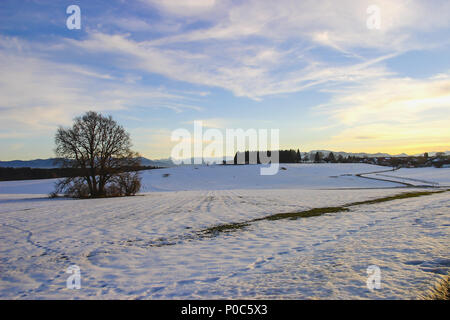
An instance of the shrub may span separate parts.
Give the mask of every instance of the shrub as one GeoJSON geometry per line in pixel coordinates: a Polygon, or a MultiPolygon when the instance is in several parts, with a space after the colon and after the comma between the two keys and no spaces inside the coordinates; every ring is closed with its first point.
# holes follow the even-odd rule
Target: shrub
{"type": "Polygon", "coordinates": [[[54,192],[55,194],[62,193],[67,197],[78,198],[88,198],[90,195],[89,188],[85,183],[84,178],[78,177],[70,178],[58,181],[54,192]]]}
{"type": "Polygon", "coordinates": [[[422,298],[428,300],[450,300],[450,275],[448,275],[442,279],[428,292],[424,294],[426,295],[422,295],[422,298]]]}
{"type": "Polygon", "coordinates": [[[125,173],[121,173],[114,177],[114,179],[112,185],[118,188],[119,192],[119,193],[122,197],[123,195],[128,196],[134,195],[140,190],[141,186],[141,179],[138,172],[123,172],[125,173]]]}
{"type": "MultiPolygon", "coordinates": [[[[104,188],[104,192],[102,197],[114,197],[135,195],[140,189],[141,185],[141,179],[138,172],[123,172],[115,175],[107,184],[104,188]]],[[[58,193],[63,193],[66,197],[77,198],[87,198],[91,197],[88,185],[83,177],[78,177],[74,178],[69,178],[59,181],[56,186],[56,190],[49,196],[52,197],[57,196],[58,193]]]]}

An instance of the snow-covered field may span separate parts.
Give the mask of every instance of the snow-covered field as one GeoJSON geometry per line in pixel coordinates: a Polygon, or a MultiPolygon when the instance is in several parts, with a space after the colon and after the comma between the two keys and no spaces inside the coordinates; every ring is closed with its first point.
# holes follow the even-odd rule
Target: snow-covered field
{"type": "MultiPolygon", "coordinates": [[[[360,178],[353,174],[387,170],[383,167],[360,164],[303,164],[288,165],[275,176],[259,176],[259,166],[190,166],[148,171],[143,174],[143,193],[137,197],[85,200],[49,199],[44,196],[52,190],[53,180],[0,182],[0,298],[34,299],[39,298],[124,298],[128,299],[193,298],[287,298],[300,299],[385,298],[404,299],[415,298],[430,286],[439,276],[450,272],[450,200],[448,192],[425,196],[350,207],[350,212],[340,212],[295,220],[260,221],[238,230],[213,236],[202,236],[198,231],[225,223],[243,222],[277,213],[299,211],[319,207],[335,206],[412,191],[396,183],[360,178]],[[378,265],[381,269],[381,290],[369,291],[366,286],[368,265],[378,265]],[[66,289],[67,267],[75,264],[81,268],[81,290],[66,289]]],[[[419,175],[411,171],[404,177],[437,182],[450,181],[450,169],[422,168],[419,175]]],[[[387,174],[400,176],[401,169],[387,174]]]]}
{"type": "Polygon", "coordinates": [[[200,166],[178,167],[166,169],[148,171],[144,176],[144,191],[172,191],[195,190],[265,189],[284,189],[301,188],[314,189],[337,188],[364,188],[393,187],[402,185],[379,181],[367,181],[351,175],[359,173],[386,170],[386,167],[363,164],[280,164],[280,170],[276,175],[268,176],[260,175],[260,165],[233,166],[200,166]],[[165,173],[170,175],[164,178],[165,173]]]}
{"type": "MultiPolygon", "coordinates": [[[[368,188],[402,186],[401,185],[379,181],[367,181],[348,174],[386,170],[386,167],[361,164],[304,164],[300,165],[290,164],[282,164],[279,168],[283,167],[288,170],[280,169],[277,175],[269,176],[260,176],[260,165],[232,166],[182,166],[163,169],[144,171],[143,176],[143,185],[142,192],[165,191],[219,190],[250,189],[281,189],[304,188],[312,189],[325,188],[368,188]]],[[[0,194],[48,194],[54,189],[54,185],[57,179],[16,181],[0,182],[0,194]]]]}
{"type": "Polygon", "coordinates": [[[365,175],[371,177],[384,179],[391,180],[408,183],[417,186],[435,186],[450,187],[450,175],[446,173],[449,168],[445,169],[430,167],[424,168],[402,168],[398,170],[387,172],[365,175]]]}

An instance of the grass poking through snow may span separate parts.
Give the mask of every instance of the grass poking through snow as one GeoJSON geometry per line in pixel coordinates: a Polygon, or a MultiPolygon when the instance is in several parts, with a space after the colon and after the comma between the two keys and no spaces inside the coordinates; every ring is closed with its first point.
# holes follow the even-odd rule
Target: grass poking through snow
{"type": "Polygon", "coordinates": [[[348,207],[360,205],[370,204],[374,204],[389,201],[400,199],[404,199],[409,198],[423,196],[446,192],[450,190],[441,190],[439,191],[428,191],[414,192],[410,192],[402,193],[397,195],[380,198],[376,199],[363,201],[359,202],[349,203],[351,204],[344,205],[344,207],[348,207]]]}
{"type": "Polygon", "coordinates": [[[295,220],[300,218],[304,218],[320,216],[328,213],[332,213],[350,211],[349,207],[372,204],[396,200],[431,195],[450,191],[450,189],[444,189],[446,190],[434,191],[422,191],[402,193],[392,196],[346,204],[338,207],[331,207],[315,208],[307,210],[295,212],[280,213],[239,223],[234,223],[218,225],[199,231],[198,234],[210,236],[216,236],[223,232],[231,232],[243,229],[246,227],[250,226],[251,223],[261,221],[274,221],[284,219],[295,220]]]}
{"type": "Polygon", "coordinates": [[[440,281],[427,293],[423,296],[422,295],[422,299],[429,300],[450,300],[450,275],[448,275],[445,277],[440,281]]]}
{"type": "Polygon", "coordinates": [[[250,225],[250,223],[233,223],[229,224],[225,224],[219,225],[202,230],[198,232],[199,234],[208,235],[216,235],[220,233],[238,231],[236,230],[242,229],[250,225]]]}
{"type": "Polygon", "coordinates": [[[253,222],[265,220],[273,221],[283,219],[295,220],[301,218],[305,218],[309,217],[320,216],[327,213],[331,213],[345,211],[349,211],[349,209],[342,207],[325,207],[321,208],[314,208],[309,210],[297,212],[281,213],[272,215],[265,217],[252,220],[249,222],[253,222]]]}

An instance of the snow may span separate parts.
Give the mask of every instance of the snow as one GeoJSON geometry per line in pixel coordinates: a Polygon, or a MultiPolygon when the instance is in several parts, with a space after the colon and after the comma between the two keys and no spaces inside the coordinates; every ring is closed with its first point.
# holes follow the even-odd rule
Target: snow
{"type": "MultiPolygon", "coordinates": [[[[0,298],[37,299],[113,298],[140,299],[290,298],[295,299],[414,299],[442,274],[450,272],[450,259],[448,245],[450,238],[450,200],[447,193],[351,207],[350,212],[340,212],[302,219],[254,222],[244,229],[212,237],[200,236],[198,231],[223,223],[243,222],[277,213],[299,211],[317,207],[335,206],[392,195],[411,190],[394,183],[360,178],[350,174],[379,171],[387,168],[360,164],[335,164],[305,165],[289,165],[276,176],[259,176],[259,166],[189,166],[147,171],[143,175],[145,191],[136,197],[84,200],[50,199],[44,197],[53,181],[21,181],[0,183],[0,298]],[[382,269],[382,289],[371,292],[366,288],[367,266],[376,264],[382,269]],[[81,268],[81,290],[66,289],[67,268],[74,263],[81,268]]],[[[432,180],[432,173],[425,171],[420,175],[414,175],[416,179],[432,180]]]]}
{"type": "MultiPolygon", "coordinates": [[[[142,192],[197,190],[223,190],[246,189],[271,189],[280,188],[284,189],[297,188],[359,188],[394,187],[403,185],[394,183],[378,181],[369,181],[350,175],[352,174],[385,170],[385,167],[362,164],[281,164],[279,168],[284,167],[288,170],[280,170],[275,176],[260,176],[260,165],[224,166],[219,165],[211,166],[182,166],[162,169],[143,171],[142,176],[142,192]],[[168,178],[163,176],[169,174],[168,178]]],[[[0,182],[0,194],[42,194],[47,195],[54,190],[54,185],[57,179],[14,181],[0,182]]]]}
{"type": "Polygon", "coordinates": [[[0,194],[40,194],[47,195],[54,190],[55,184],[59,179],[43,179],[41,180],[35,180],[13,181],[6,181],[0,182],[0,194]]]}
{"type": "Polygon", "coordinates": [[[280,164],[280,171],[275,175],[260,175],[260,165],[224,166],[184,166],[166,169],[146,171],[143,177],[143,191],[171,191],[194,190],[224,190],[247,189],[281,189],[304,188],[313,189],[336,188],[370,188],[403,186],[399,184],[380,181],[368,181],[352,175],[358,173],[385,170],[387,167],[376,166],[365,164],[280,164]],[[282,166],[287,170],[281,170],[282,166]],[[163,176],[169,174],[168,178],[163,176]]]}
{"type": "Polygon", "coordinates": [[[450,168],[445,168],[426,167],[422,168],[402,168],[398,170],[391,172],[387,172],[379,174],[375,174],[367,175],[369,177],[376,177],[384,179],[391,179],[391,180],[409,183],[416,186],[427,185],[446,186],[450,186],[450,168]]]}

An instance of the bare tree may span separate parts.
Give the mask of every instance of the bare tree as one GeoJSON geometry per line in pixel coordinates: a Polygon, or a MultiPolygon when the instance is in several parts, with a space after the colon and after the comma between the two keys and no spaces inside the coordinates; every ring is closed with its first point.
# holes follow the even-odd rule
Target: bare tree
{"type": "Polygon", "coordinates": [[[59,127],[55,137],[56,148],[55,153],[62,163],[63,167],[75,168],[81,172],[81,177],[63,179],[57,185],[57,191],[76,196],[102,197],[112,195],[123,195],[121,194],[111,194],[113,190],[124,190],[123,183],[131,183],[134,187],[131,192],[125,193],[135,194],[140,189],[140,179],[137,173],[133,174],[128,173],[140,165],[139,155],[131,150],[132,144],[129,134],[110,116],[104,116],[96,112],[90,111],[82,116],[74,119],[74,125],[70,128],[59,127]]]}

